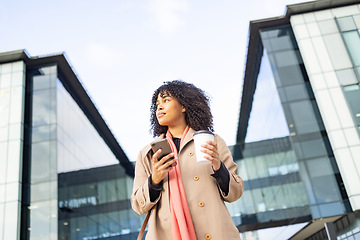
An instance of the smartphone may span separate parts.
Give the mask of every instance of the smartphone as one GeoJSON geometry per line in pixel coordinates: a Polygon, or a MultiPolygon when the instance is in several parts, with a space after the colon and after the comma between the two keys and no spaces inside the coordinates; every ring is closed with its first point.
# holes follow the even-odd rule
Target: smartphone
{"type": "Polygon", "coordinates": [[[154,153],[160,149],[162,149],[162,151],[159,156],[158,158],[159,160],[163,157],[167,155],[172,152],[171,148],[167,140],[168,139],[161,139],[161,140],[154,142],[151,145],[152,149],[154,153]]]}

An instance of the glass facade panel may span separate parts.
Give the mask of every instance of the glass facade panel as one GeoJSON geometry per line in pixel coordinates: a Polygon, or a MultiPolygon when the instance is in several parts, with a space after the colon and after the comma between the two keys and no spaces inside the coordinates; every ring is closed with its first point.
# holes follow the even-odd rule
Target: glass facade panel
{"type": "MultiPolygon", "coordinates": [[[[241,167],[250,169],[250,174],[245,183],[246,194],[252,194],[254,206],[255,213],[247,213],[242,209],[241,219],[245,222],[258,222],[276,220],[281,214],[271,217],[278,209],[272,210],[273,204],[277,205],[281,202],[285,208],[292,205],[298,199],[289,199],[294,189],[290,184],[301,184],[306,207],[309,207],[313,219],[349,214],[355,209],[359,209],[359,191],[354,187],[358,186],[359,175],[354,173],[358,166],[356,157],[359,153],[359,123],[360,111],[359,107],[360,55],[360,18],[358,5],[352,1],[350,6],[292,15],[290,19],[292,26],[281,26],[278,19],[255,21],[250,24],[249,51],[243,91],[252,83],[251,92],[256,88],[255,95],[245,98],[242,113],[248,114],[247,101],[253,102],[248,131],[253,123],[251,118],[256,109],[257,94],[260,93],[266,59],[270,62],[272,74],[267,79],[273,78],[286,121],[284,125],[288,128],[291,152],[295,154],[297,174],[289,174],[288,167],[272,165],[278,161],[266,159],[267,154],[260,153],[249,156],[245,154],[254,142],[248,137],[242,152],[241,167]],[[261,46],[257,46],[258,28],[265,52],[261,55],[261,46]],[[281,173],[285,174],[284,185],[276,185],[281,173]],[[272,201],[263,196],[271,198],[276,195],[281,197],[272,201]],[[264,170],[268,165],[269,175],[265,176],[264,170]],[[293,35],[291,27],[295,30],[296,40],[293,35]],[[355,127],[351,117],[351,113],[356,122],[355,127]],[[251,169],[251,163],[258,171],[251,169]],[[301,48],[300,55],[297,43],[301,48]],[[272,187],[266,185],[267,180],[272,187]],[[340,175],[338,164],[342,174],[340,175]]],[[[359,227],[354,231],[346,226],[347,231],[340,235],[337,239],[354,239],[359,232],[359,227]]],[[[307,239],[328,239],[324,229],[307,239]]],[[[259,128],[271,125],[268,120],[266,124],[255,124],[259,128]]],[[[277,107],[271,106],[274,112],[277,107]]],[[[262,118],[268,119],[265,113],[262,118]]],[[[268,96],[263,94],[264,99],[268,96]]]]}
{"type": "Polygon", "coordinates": [[[279,38],[279,41],[274,41],[274,39],[272,38],[269,39],[269,41],[271,45],[271,49],[275,51],[290,49],[291,49],[290,41],[289,40],[289,36],[285,36],[287,35],[284,36],[279,38]]]}
{"type": "Polygon", "coordinates": [[[6,198],[5,191],[5,184],[0,184],[0,203],[4,203],[5,201],[5,196],[6,198]]]}
{"type": "MultiPolygon", "coordinates": [[[[5,216],[4,212],[5,214],[5,203],[2,202],[4,201],[0,201],[0,233],[2,234],[4,231],[5,216]]],[[[2,195],[3,198],[6,195],[2,195]]],[[[3,239],[2,237],[1,235],[1,239],[3,239]]]]}
{"type": "Polygon", "coordinates": [[[29,234],[30,239],[38,239],[49,238],[57,236],[57,228],[52,227],[57,217],[57,208],[52,207],[52,203],[57,201],[56,187],[54,190],[54,185],[57,186],[56,165],[57,161],[56,142],[56,112],[56,89],[51,82],[56,82],[57,77],[56,70],[53,74],[49,69],[56,69],[56,66],[47,66],[29,70],[29,77],[28,81],[31,82],[32,90],[31,88],[32,99],[31,108],[32,112],[31,117],[31,155],[29,156],[30,178],[29,180],[31,184],[30,191],[30,224],[31,230],[29,234]]]}
{"type": "Polygon", "coordinates": [[[57,99],[58,119],[58,138],[59,146],[57,146],[63,150],[59,153],[59,172],[65,172],[116,164],[118,161],[82,111],[59,81],[57,81],[57,93],[58,101],[57,99]]]}
{"type": "Polygon", "coordinates": [[[13,202],[8,202],[3,205],[5,205],[4,214],[4,231],[2,236],[4,240],[13,239],[18,239],[18,238],[20,234],[19,228],[20,224],[20,210],[19,212],[20,206],[20,202],[16,201],[11,201],[13,202]]]}
{"type": "MultiPolygon", "coordinates": [[[[24,222],[28,233],[23,234],[31,239],[94,239],[108,237],[121,237],[121,239],[134,239],[141,225],[143,217],[133,213],[129,205],[129,199],[132,189],[132,178],[127,175],[115,156],[78,104],[64,87],[58,76],[58,69],[56,64],[28,69],[28,78],[30,89],[29,97],[32,101],[29,108],[31,113],[29,137],[31,150],[28,159],[29,163],[25,166],[29,171],[30,190],[28,208],[25,202],[24,206],[29,212],[29,223],[24,222]]],[[[21,146],[14,139],[22,137],[22,131],[17,128],[23,128],[24,124],[19,121],[12,123],[13,116],[8,105],[12,96],[24,96],[18,85],[14,91],[0,89],[0,110],[3,114],[0,127],[6,134],[0,141],[0,154],[5,156],[14,158],[15,152],[20,160],[21,146]]],[[[4,192],[1,206],[5,208],[9,201],[15,199],[19,194],[15,187],[21,188],[17,182],[9,183],[8,190],[6,184],[10,177],[5,173],[17,170],[18,178],[21,173],[19,165],[9,164],[5,161],[4,175],[0,176],[0,191],[4,192]]],[[[23,102],[19,101],[13,109],[24,110],[23,102]]],[[[12,74],[5,68],[1,68],[7,75],[12,74]]]]}
{"type": "Polygon", "coordinates": [[[10,93],[8,89],[4,89],[0,88],[0,123],[0,127],[3,128],[6,126],[7,126],[9,119],[9,111],[10,97],[10,93]]]}
{"type": "MultiPolygon", "coordinates": [[[[291,166],[296,170],[292,173],[298,173],[298,175],[290,174],[288,169],[276,162],[277,168],[272,165],[270,176],[277,176],[281,174],[285,174],[287,183],[280,186],[283,198],[278,201],[286,207],[290,207],[294,208],[310,204],[311,213],[313,217],[320,217],[324,215],[320,206],[336,203],[343,207],[337,208],[332,212],[335,215],[344,213],[345,209],[344,205],[348,204],[347,199],[343,199],[340,192],[341,180],[337,177],[338,171],[329,142],[328,138],[324,132],[324,127],[303,63],[298,47],[290,27],[280,27],[277,29],[260,30],[262,39],[268,41],[264,45],[266,53],[263,58],[268,56],[276,86],[279,93],[280,101],[289,131],[292,153],[297,164],[288,163],[287,167],[291,166]],[[279,38],[281,43],[288,38],[287,50],[282,49],[276,50],[273,48],[268,49],[266,44],[276,42],[279,38]],[[294,187],[301,183],[301,187],[294,187]],[[295,198],[289,197],[294,195],[298,196],[295,198]],[[330,184],[331,191],[327,190],[330,184]],[[267,36],[266,40],[263,36],[267,36]]],[[[326,45],[336,44],[333,38],[339,37],[330,33],[336,33],[337,27],[334,20],[328,20],[319,23],[320,31],[324,34],[325,32],[330,39],[325,40],[326,45]]],[[[346,63],[342,62],[336,66],[344,68],[346,63]]]]}
{"type": "Polygon", "coordinates": [[[20,232],[21,193],[22,185],[22,157],[24,125],[24,111],[23,106],[25,99],[25,67],[22,61],[12,63],[0,64],[0,167],[0,210],[0,240],[14,239],[18,239],[20,232]]]}
{"type": "Polygon", "coordinates": [[[282,51],[278,51],[274,52],[275,62],[276,60],[277,64],[280,68],[284,67],[291,66],[298,63],[297,53],[293,50],[286,50],[282,51]]]}
{"type": "Polygon", "coordinates": [[[297,134],[305,134],[319,131],[318,121],[316,117],[313,112],[312,105],[311,101],[305,100],[307,101],[300,101],[289,103],[290,108],[291,112],[294,122],[294,126],[296,129],[297,134]]]}
{"type": "Polygon", "coordinates": [[[80,108],[63,86],[59,80],[57,80],[57,134],[58,168],[58,180],[59,188],[58,192],[59,220],[58,224],[59,234],[59,239],[95,239],[109,237],[121,237],[121,239],[131,239],[132,234],[138,232],[141,226],[143,217],[136,214],[129,214],[129,199],[132,189],[132,178],[126,175],[124,169],[120,166],[119,161],[114,155],[80,108]]]}
{"type": "Polygon", "coordinates": [[[307,167],[310,175],[312,177],[318,177],[322,176],[331,175],[333,172],[332,168],[330,164],[327,160],[326,158],[320,158],[316,159],[313,159],[306,162],[307,167]]]}
{"type": "Polygon", "coordinates": [[[22,142],[18,141],[9,141],[8,144],[8,152],[7,156],[8,160],[6,174],[6,180],[8,183],[12,182],[16,182],[20,181],[21,183],[21,170],[22,146],[22,142]]]}
{"type": "Polygon", "coordinates": [[[360,50],[358,46],[360,46],[360,36],[358,31],[356,30],[353,31],[345,32],[344,31],[343,36],[345,43],[349,50],[349,53],[355,66],[360,66],[360,50]]]}
{"type": "Polygon", "coordinates": [[[11,73],[3,73],[1,76],[0,83],[1,83],[0,87],[4,89],[9,88],[11,84],[11,73]]]}
{"type": "Polygon", "coordinates": [[[315,140],[301,141],[300,144],[303,154],[303,158],[311,158],[318,157],[322,156],[327,155],[326,149],[324,145],[323,139],[313,139],[315,140]]]}
{"type": "Polygon", "coordinates": [[[56,113],[55,103],[56,97],[53,92],[48,89],[44,90],[34,91],[33,96],[33,110],[32,125],[33,127],[38,126],[48,125],[55,122],[51,121],[54,120],[54,116],[56,113]]]}
{"type": "Polygon", "coordinates": [[[312,180],[313,190],[315,194],[317,203],[326,203],[338,201],[338,199],[342,196],[339,196],[339,192],[337,189],[338,187],[336,182],[332,176],[333,175],[326,175],[328,176],[313,177],[312,180]]]}
{"type": "Polygon", "coordinates": [[[301,84],[300,85],[296,85],[285,87],[284,86],[284,90],[286,95],[286,99],[289,101],[293,101],[305,99],[308,97],[307,91],[305,86],[301,84]]]}
{"type": "Polygon", "coordinates": [[[280,102],[279,95],[276,90],[276,86],[274,82],[274,79],[271,73],[271,69],[266,53],[262,60],[262,68],[260,69],[258,82],[256,91],[254,95],[254,99],[245,141],[248,142],[261,141],[259,140],[288,136],[289,132],[285,119],[284,113],[281,107],[280,102]]]}
{"type": "Polygon", "coordinates": [[[338,32],[336,24],[337,23],[333,20],[335,19],[328,19],[330,20],[320,21],[319,20],[318,24],[321,34],[325,35],[327,34],[336,33],[338,32]]]}
{"type": "Polygon", "coordinates": [[[353,116],[354,118],[359,131],[360,131],[360,89],[360,85],[358,84],[356,84],[354,85],[345,86],[344,88],[344,92],[350,108],[353,114],[353,116]]]}
{"type": "Polygon", "coordinates": [[[353,15],[354,20],[356,25],[359,30],[360,28],[360,15],[353,15]]]}
{"type": "Polygon", "coordinates": [[[337,34],[325,35],[323,37],[324,41],[330,57],[332,63],[335,70],[339,70],[349,68],[353,67],[350,59],[347,53],[347,51],[344,45],[342,38],[339,33],[335,33],[337,34]]]}
{"type": "MultiPolygon", "coordinates": [[[[42,201],[36,203],[36,207],[32,207],[31,210],[31,215],[32,215],[30,219],[31,221],[30,225],[31,227],[31,238],[29,239],[43,239],[48,238],[50,239],[51,234],[55,234],[53,233],[51,231],[51,225],[49,220],[50,220],[53,213],[51,211],[50,205],[50,201],[42,201]]],[[[55,229],[55,233],[56,233],[57,229],[55,229]]]]}
{"type": "Polygon", "coordinates": [[[358,81],[356,77],[355,73],[353,69],[346,69],[342,70],[336,71],[336,73],[340,83],[344,86],[354,84],[356,84],[358,81]]]}
{"type": "MultiPolygon", "coordinates": [[[[288,137],[284,137],[255,142],[247,142],[239,160],[235,153],[234,157],[239,167],[239,172],[243,171],[246,175],[242,175],[245,187],[245,191],[242,197],[236,202],[231,204],[227,204],[235,223],[240,224],[244,224],[265,223],[271,221],[279,221],[301,216],[310,216],[310,211],[304,185],[299,176],[299,168],[296,161],[296,157],[293,151],[288,137]]],[[[233,146],[229,148],[234,152],[237,147],[233,146]]]]}
{"type": "MultiPolygon", "coordinates": [[[[352,126],[354,121],[356,127],[358,131],[358,137],[360,137],[360,110],[359,106],[360,98],[359,84],[360,80],[360,36],[359,32],[360,28],[358,22],[359,24],[360,15],[353,15],[348,17],[338,18],[336,20],[339,26],[340,32],[352,62],[352,65],[350,69],[346,69],[340,72],[337,72],[338,77],[341,84],[346,101],[353,119],[353,123],[350,119],[352,126]],[[342,27],[345,21],[347,28],[342,27]]],[[[353,161],[356,161],[355,157],[353,161]]]]}
{"type": "Polygon", "coordinates": [[[352,16],[347,16],[349,17],[337,18],[336,20],[338,24],[340,30],[342,31],[346,31],[355,30],[357,28],[354,20],[352,16]]]}
{"type": "Polygon", "coordinates": [[[6,180],[6,176],[7,160],[7,155],[8,143],[6,142],[1,142],[0,140],[0,163],[2,167],[0,169],[0,184],[5,184],[6,180]]]}
{"type": "Polygon", "coordinates": [[[11,91],[11,108],[9,118],[10,123],[19,123],[23,120],[22,119],[24,113],[23,111],[24,93],[24,87],[12,87],[10,91],[11,91]]]}
{"type": "Polygon", "coordinates": [[[13,183],[8,183],[6,187],[5,200],[6,202],[17,201],[21,195],[20,194],[19,182],[15,182],[13,183]]]}
{"type": "MultiPolygon", "coordinates": [[[[31,175],[32,177],[31,180],[33,184],[46,181],[50,179],[50,155],[50,151],[48,151],[50,148],[50,142],[48,141],[42,141],[44,142],[36,143],[32,144],[32,154],[31,158],[33,159],[33,162],[31,170],[31,175]]],[[[53,161],[55,160],[57,159],[53,159],[53,161]]]]}

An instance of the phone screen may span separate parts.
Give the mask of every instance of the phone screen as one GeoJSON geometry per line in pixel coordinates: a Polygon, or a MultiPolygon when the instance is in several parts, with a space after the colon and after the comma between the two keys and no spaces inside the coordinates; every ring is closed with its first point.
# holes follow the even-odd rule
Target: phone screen
{"type": "Polygon", "coordinates": [[[165,156],[172,152],[171,148],[167,140],[168,139],[162,139],[162,140],[155,142],[152,143],[151,146],[154,153],[160,149],[162,149],[162,153],[161,151],[159,158],[160,159],[165,156]]]}

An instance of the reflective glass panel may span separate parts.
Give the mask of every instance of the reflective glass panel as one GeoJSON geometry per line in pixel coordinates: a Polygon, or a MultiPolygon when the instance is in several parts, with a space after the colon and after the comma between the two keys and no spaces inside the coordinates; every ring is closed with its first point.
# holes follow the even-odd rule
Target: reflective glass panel
{"type": "Polygon", "coordinates": [[[349,17],[337,18],[336,20],[341,31],[346,31],[355,30],[357,28],[355,24],[354,20],[352,16],[347,16],[349,17]]]}
{"type": "Polygon", "coordinates": [[[339,80],[342,85],[347,85],[356,84],[358,81],[356,77],[353,69],[346,69],[342,70],[336,71],[337,76],[339,80]]]}
{"type": "MultiPolygon", "coordinates": [[[[284,206],[292,206],[307,205],[309,201],[313,217],[321,215],[318,207],[312,207],[315,205],[336,201],[344,205],[340,191],[340,185],[334,175],[337,170],[336,163],[332,157],[333,153],[329,143],[316,101],[314,99],[314,94],[305,68],[294,36],[290,26],[284,26],[279,29],[264,29],[260,31],[262,39],[265,42],[264,47],[268,57],[283,111],[289,131],[289,136],[291,143],[292,154],[296,153],[296,163],[292,164],[291,163],[285,164],[278,161],[267,161],[272,185],[274,185],[280,177],[286,184],[281,185],[284,197],[283,202],[284,206]],[[333,190],[326,192],[325,190],[317,195],[314,194],[322,184],[325,177],[332,181],[333,185],[333,190]],[[282,42],[286,39],[288,40],[287,50],[273,50],[274,42],[282,42]],[[316,164],[320,158],[323,163],[323,167],[326,171],[319,175],[317,168],[319,164],[316,164]],[[294,192],[294,184],[301,180],[301,186],[294,192]],[[298,194],[296,198],[291,198],[295,193],[298,194]],[[311,168],[304,167],[311,164],[311,168]],[[318,184],[312,184],[318,180],[318,184]],[[289,38],[284,38],[285,34],[289,38]],[[267,46],[272,46],[269,50],[267,46]],[[303,193],[303,198],[299,197],[303,193]],[[328,197],[332,194],[332,198],[328,197]]],[[[330,56],[335,69],[342,70],[351,67],[351,63],[340,35],[335,20],[329,20],[318,22],[319,29],[322,34],[327,48],[333,50],[330,56]]],[[[255,180],[248,181],[254,186],[260,186],[255,180]]],[[[261,78],[259,73],[258,83],[261,78]]],[[[311,44],[310,40],[306,41],[311,44]]]]}
{"type": "Polygon", "coordinates": [[[59,239],[97,239],[111,236],[115,238],[119,236],[122,239],[128,236],[133,232],[137,233],[141,225],[142,216],[135,214],[129,214],[129,199],[132,189],[132,179],[126,175],[124,170],[118,160],[99,134],[82,110],[63,86],[60,80],[57,80],[57,132],[58,170],[58,178],[59,188],[58,192],[59,220],[59,239]],[[133,223],[133,227],[131,229],[129,223],[133,223]]]}
{"type": "Polygon", "coordinates": [[[296,102],[290,103],[290,107],[291,111],[294,121],[296,129],[298,134],[304,134],[319,131],[319,128],[317,123],[317,119],[313,111],[312,104],[308,101],[300,101],[296,102]]]}
{"type": "Polygon", "coordinates": [[[353,119],[354,118],[359,130],[360,130],[360,88],[359,84],[354,84],[356,85],[352,85],[346,86],[344,88],[344,92],[349,105],[353,115],[353,119]]]}
{"type": "Polygon", "coordinates": [[[276,86],[274,80],[266,53],[264,51],[264,55],[262,59],[262,66],[259,74],[259,78],[254,96],[254,99],[245,141],[250,142],[279,137],[287,136],[289,133],[286,122],[283,110],[280,101],[279,96],[276,90],[276,86]]]}
{"type": "Polygon", "coordinates": [[[358,31],[356,30],[354,31],[346,32],[342,33],[347,47],[349,49],[349,53],[355,66],[360,66],[360,47],[359,49],[360,43],[360,36],[358,31]]]}

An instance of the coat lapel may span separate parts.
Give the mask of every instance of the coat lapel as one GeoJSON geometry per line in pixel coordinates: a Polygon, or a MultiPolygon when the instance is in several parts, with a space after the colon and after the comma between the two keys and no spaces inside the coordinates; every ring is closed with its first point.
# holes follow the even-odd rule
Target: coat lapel
{"type": "Polygon", "coordinates": [[[180,148],[180,151],[178,152],[182,152],[181,151],[189,142],[193,140],[193,136],[195,132],[195,130],[191,128],[190,128],[183,141],[183,143],[180,148]]]}

